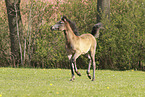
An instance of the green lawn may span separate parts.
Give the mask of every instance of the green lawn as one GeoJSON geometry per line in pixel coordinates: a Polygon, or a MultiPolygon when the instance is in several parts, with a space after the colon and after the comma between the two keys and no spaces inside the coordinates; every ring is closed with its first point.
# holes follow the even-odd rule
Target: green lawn
{"type": "Polygon", "coordinates": [[[69,81],[70,77],[71,77],[70,70],[66,69],[41,69],[15,68],[0,68],[0,97],[106,97],[145,97],[145,72],[139,71],[132,71],[134,70],[126,71],[121,71],[101,70],[96,70],[96,79],[95,81],[91,81],[91,80],[87,78],[86,71],[87,70],[78,70],[81,72],[82,76],[80,77],[76,75],[76,80],[73,82],[69,81]]]}

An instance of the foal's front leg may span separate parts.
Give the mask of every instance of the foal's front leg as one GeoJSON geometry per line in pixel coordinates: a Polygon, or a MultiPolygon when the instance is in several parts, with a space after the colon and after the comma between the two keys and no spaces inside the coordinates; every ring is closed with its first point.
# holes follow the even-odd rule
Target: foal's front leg
{"type": "Polygon", "coordinates": [[[76,64],[76,60],[74,63],[74,67],[75,71],[78,76],[81,76],[81,74],[82,73],[78,72],[76,64]]]}
{"type": "Polygon", "coordinates": [[[74,64],[75,71],[78,76],[80,76],[82,75],[78,72],[76,64],[76,60],[81,54],[76,52],[73,57],[72,60],[73,65],[74,64]]]}
{"type": "Polygon", "coordinates": [[[74,63],[73,65],[72,61],[70,61],[70,65],[71,69],[72,77],[70,80],[71,81],[75,80],[74,67],[74,63]]]}
{"type": "Polygon", "coordinates": [[[79,77],[80,76],[82,75],[78,72],[76,64],[76,60],[81,54],[76,52],[73,57],[73,59],[71,55],[70,64],[72,75],[71,81],[73,81],[75,78],[74,71],[74,67],[75,69],[75,71],[79,77]]]}
{"type": "Polygon", "coordinates": [[[73,81],[75,79],[74,70],[74,65],[72,61],[72,55],[68,55],[68,57],[70,61],[70,65],[72,77],[70,80],[71,81],[73,81]]]}

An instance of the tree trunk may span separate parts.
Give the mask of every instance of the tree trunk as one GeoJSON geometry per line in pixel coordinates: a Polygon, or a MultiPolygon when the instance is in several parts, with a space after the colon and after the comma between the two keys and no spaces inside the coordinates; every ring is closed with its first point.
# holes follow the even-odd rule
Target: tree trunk
{"type": "MultiPolygon", "coordinates": [[[[105,18],[110,19],[110,0],[97,0],[97,13],[98,11],[97,18],[97,23],[101,22],[102,18],[105,18]]],[[[102,69],[104,69],[108,66],[105,65],[108,65],[107,58],[109,57],[105,56],[105,58],[103,55],[102,58],[98,61],[100,61],[100,65],[102,69]]],[[[108,22],[107,20],[106,23],[108,22]]],[[[104,25],[104,24],[103,23],[103,25],[104,25]]]]}
{"type": "Polygon", "coordinates": [[[21,37],[22,33],[22,22],[20,12],[20,0],[5,0],[6,5],[7,9],[8,18],[9,26],[10,33],[11,47],[11,51],[13,56],[14,56],[16,64],[19,64],[20,62],[20,49],[19,44],[20,40],[19,42],[18,39],[17,29],[19,29],[19,34],[21,37]],[[16,16],[17,14],[17,18],[16,16]]]}
{"type": "Polygon", "coordinates": [[[98,10],[97,19],[97,23],[101,21],[101,18],[104,14],[105,16],[105,17],[109,19],[110,17],[110,0],[97,0],[97,12],[98,10]]]}

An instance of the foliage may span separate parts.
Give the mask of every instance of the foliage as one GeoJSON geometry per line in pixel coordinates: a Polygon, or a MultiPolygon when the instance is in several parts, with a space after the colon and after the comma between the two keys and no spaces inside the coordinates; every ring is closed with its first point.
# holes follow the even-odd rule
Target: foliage
{"type": "Polygon", "coordinates": [[[127,71],[119,71],[101,70],[97,70],[96,75],[96,80],[92,82],[91,80],[87,78],[86,74],[86,70],[81,70],[79,71],[83,74],[82,75],[81,77],[76,76],[76,80],[74,82],[70,82],[69,79],[71,77],[70,72],[70,70],[64,69],[31,69],[25,68],[27,69],[15,68],[17,69],[11,68],[0,68],[0,77],[1,75],[0,82],[0,95],[2,95],[2,97],[17,97],[15,96],[22,97],[28,97],[26,96],[35,97],[49,97],[47,96],[56,97],[86,97],[88,96],[93,97],[100,96],[98,97],[103,97],[107,96],[108,97],[120,96],[131,97],[129,96],[137,97],[139,96],[144,97],[145,95],[145,79],[144,81],[145,76],[144,72],[131,70],[127,71]]]}
{"type": "MultiPolygon", "coordinates": [[[[8,28],[7,15],[6,11],[7,13],[5,6],[1,6],[0,9],[1,14],[0,17],[0,34],[1,32],[0,37],[0,66],[6,66],[11,64],[10,54],[9,49],[10,51],[9,47],[10,49],[10,42],[8,28]]],[[[0,4],[2,5],[4,2],[5,1],[1,1],[0,4]]]]}
{"type": "Polygon", "coordinates": [[[144,5],[143,1],[134,1],[128,0],[128,2],[124,1],[117,3],[113,1],[112,0],[111,7],[111,15],[110,22],[105,22],[108,21],[104,18],[102,21],[105,25],[106,23],[106,27],[101,36],[99,42],[98,42],[101,49],[100,48],[99,56],[100,60],[104,62],[101,63],[105,65],[104,68],[111,68],[113,69],[118,68],[123,70],[126,69],[137,68],[135,69],[143,68],[143,66],[141,67],[138,66],[140,61],[143,63],[145,58],[144,53],[145,55],[145,40],[144,42],[145,34],[145,27],[142,25],[145,25],[145,24],[143,21],[145,20],[145,16],[144,11],[145,13],[144,5]]]}
{"type": "MultiPolygon", "coordinates": [[[[50,2],[38,0],[29,0],[26,2],[21,1],[21,12],[24,30],[22,40],[21,39],[23,54],[23,58],[25,67],[34,67],[51,68],[58,67],[65,68],[69,68],[69,62],[66,54],[65,47],[65,39],[62,31],[51,31],[50,28],[53,25],[58,21],[59,21],[62,15],[66,15],[70,19],[75,22],[77,27],[80,34],[86,33],[90,33],[94,24],[96,24],[97,8],[97,4],[96,0],[54,0],[50,2]]],[[[115,0],[117,1],[110,0],[110,20],[107,20],[102,14],[102,22],[104,25],[105,29],[100,31],[100,36],[97,40],[98,43],[96,55],[96,60],[99,68],[106,69],[119,69],[123,70],[128,69],[142,69],[145,65],[145,25],[145,4],[144,0],[137,1],[135,0],[115,0]]],[[[5,14],[1,14],[0,21],[0,32],[3,32],[0,36],[1,40],[0,41],[1,52],[0,59],[0,66],[13,66],[10,48],[9,35],[8,31],[8,27],[5,5],[0,10],[5,14]]],[[[77,61],[78,67],[83,68],[87,68],[88,60],[81,56],[77,61]]],[[[0,1],[3,3],[5,1],[0,1]]]]}

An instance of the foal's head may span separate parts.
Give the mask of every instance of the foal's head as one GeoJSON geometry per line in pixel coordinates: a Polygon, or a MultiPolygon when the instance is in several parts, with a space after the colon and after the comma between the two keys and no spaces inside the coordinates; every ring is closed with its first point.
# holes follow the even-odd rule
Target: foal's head
{"type": "Polygon", "coordinates": [[[63,16],[60,21],[59,21],[54,25],[51,27],[51,30],[57,30],[62,31],[66,30],[64,22],[63,18],[64,19],[65,19],[69,22],[70,26],[72,29],[74,33],[74,34],[78,36],[79,34],[76,27],[75,23],[68,19],[67,18],[66,16],[63,16]]]}
{"type": "Polygon", "coordinates": [[[63,21],[61,20],[59,21],[55,24],[56,25],[51,26],[51,30],[58,30],[62,31],[65,30],[65,25],[63,21]]]}

